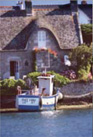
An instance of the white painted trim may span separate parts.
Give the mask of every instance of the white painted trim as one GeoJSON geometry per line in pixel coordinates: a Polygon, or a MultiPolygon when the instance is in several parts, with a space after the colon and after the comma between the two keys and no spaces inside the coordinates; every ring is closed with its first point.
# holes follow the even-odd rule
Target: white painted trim
{"type": "Polygon", "coordinates": [[[78,14],[79,19],[79,23],[82,24],[89,24],[90,22],[90,18],[80,9],[78,9],[79,16],[78,14]]]}
{"type": "Polygon", "coordinates": [[[9,63],[11,61],[19,61],[17,62],[21,61],[20,57],[18,57],[14,56],[16,57],[11,57],[7,58],[7,62],[9,63]]]}

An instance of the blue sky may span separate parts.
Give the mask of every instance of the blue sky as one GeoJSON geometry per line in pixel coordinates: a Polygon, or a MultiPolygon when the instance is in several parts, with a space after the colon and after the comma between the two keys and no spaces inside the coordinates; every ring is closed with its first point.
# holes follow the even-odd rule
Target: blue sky
{"type": "MultiPolygon", "coordinates": [[[[46,4],[64,4],[69,3],[70,0],[32,0],[32,1],[34,5],[41,4],[39,5],[46,4]]],[[[0,6],[12,6],[16,5],[16,4],[18,0],[0,0],[0,6]]],[[[87,1],[89,4],[92,3],[92,0],[87,0],[87,1]]],[[[81,3],[81,0],[78,0],[78,3],[81,3]]],[[[23,0],[23,1],[24,1],[25,0],[23,0]]]]}

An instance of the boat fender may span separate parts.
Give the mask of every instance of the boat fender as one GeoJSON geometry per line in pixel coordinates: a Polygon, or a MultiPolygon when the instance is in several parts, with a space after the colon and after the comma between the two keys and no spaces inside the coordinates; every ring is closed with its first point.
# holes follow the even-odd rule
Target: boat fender
{"type": "Polygon", "coordinates": [[[61,93],[59,89],[57,89],[58,99],[59,100],[63,98],[63,94],[61,93]]]}
{"type": "Polygon", "coordinates": [[[63,97],[63,95],[60,91],[58,94],[58,100],[62,99],[63,97]]]}

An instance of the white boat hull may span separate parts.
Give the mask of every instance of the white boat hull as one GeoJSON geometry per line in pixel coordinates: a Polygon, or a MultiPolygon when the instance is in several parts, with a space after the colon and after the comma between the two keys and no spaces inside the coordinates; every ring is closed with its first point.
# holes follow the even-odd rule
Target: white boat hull
{"type": "Polygon", "coordinates": [[[56,94],[52,96],[43,96],[29,95],[17,95],[16,98],[16,108],[18,108],[20,110],[26,110],[30,111],[30,110],[34,111],[35,109],[35,111],[42,110],[51,109],[55,109],[56,108],[56,104],[58,101],[58,94],[56,94]]]}
{"type": "Polygon", "coordinates": [[[42,107],[41,108],[42,110],[51,109],[55,109],[56,107],[56,105],[58,101],[58,94],[56,94],[52,96],[47,96],[41,97],[42,103],[42,107]]]}
{"type": "Polygon", "coordinates": [[[39,106],[40,102],[39,104],[40,100],[40,97],[39,96],[27,95],[18,95],[16,98],[16,107],[20,110],[39,110],[40,108],[40,104],[39,106]]]}

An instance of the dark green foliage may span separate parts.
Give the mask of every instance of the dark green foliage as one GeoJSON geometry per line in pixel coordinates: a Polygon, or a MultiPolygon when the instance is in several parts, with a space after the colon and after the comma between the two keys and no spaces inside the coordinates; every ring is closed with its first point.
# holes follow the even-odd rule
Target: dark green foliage
{"type": "Polygon", "coordinates": [[[90,35],[91,34],[92,36],[92,24],[85,24],[81,25],[81,28],[84,33],[86,33],[86,35],[90,35]]]}
{"type": "Polygon", "coordinates": [[[27,89],[27,87],[25,81],[21,79],[17,80],[16,81],[16,88],[18,85],[21,86],[22,89],[27,89]]]}
{"type": "Polygon", "coordinates": [[[14,89],[15,88],[16,80],[10,79],[4,79],[4,81],[3,79],[1,83],[2,87],[0,88],[7,89],[14,89]]]}
{"type": "MultiPolygon", "coordinates": [[[[64,85],[70,82],[70,80],[69,79],[65,77],[60,75],[60,74],[54,72],[54,71],[50,71],[46,73],[56,76],[54,78],[54,82],[55,86],[62,87],[62,85],[64,85]]],[[[31,72],[33,73],[29,73],[27,76],[29,79],[30,77],[33,83],[38,85],[38,81],[37,77],[40,76],[41,73],[39,72],[31,72]]]]}
{"type": "Polygon", "coordinates": [[[79,78],[85,81],[89,80],[88,79],[88,75],[90,71],[90,66],[91,65],[87,66],[87,69],[81,68],[78,72],[79,78]]]}
{"type": "Polygon", "coordinates": [[[1,82],[2,84],[2,81],[0,80],[0,90],[2,86],[1,82]]]}
{"type": "Polygon", "coordinates": [[[28,78],[30,78],[34,84],[38,84],[38,80],[37,77],[42,73],[38,72],[32,72],[28,74],[27,77],[28,78]]]}
{"type": "Polygon", "coordinates": [[[65,85],[71,81],[67,78],[66,77],[54,72],[55,71],[50,71],[46,73],[51,74],[55,76],[54,78],[54,82],[55,86],[59,87],[63,87],[61,86],[65,85]]]}
{"type": "Polygon", "coordinates": [[[86,76],[86,79],[90,71],[92,60],[92,47],[89,47],[85,45],[81,45],[81,46],[76,47],[78,48],[73,49],[72,53],[70,54],[70,58],[72,62],[75,61],[73,62],[77,62],[77,70],[79,78],[82,78],[80,77],[85,78],[86,76]]]}
{"type": "MultiPolygon", "coordinates": [[[[0,85],[1,91],[0,89],[0,94],[7,95],[5,94],[10,95],[16,95],[17,94],[17,90],[16,89],[18,85],[21,86],[22,89],[27,89],[28,87],[26,85],[25,81],[21,79],[17,80],[11,79],[6,79],[1,81],[0,80],[0,85]]],[[[62,87],[62,85],[64,85],[70,82],[71,81],[67,78],[63,76],[62,76],[59,74],[52,71],[51,71],[47,73],[56,76],[54,78],[54,82],[55,86],[62,87]]],[[[38,81],[37,77],[40,76],[41,73],[39,72],[31,72],[33,73],[29,73],[27,76],[27,78],[31,78],[31,79],[33,83],[38,85],[38,81]]]]}
{"type": "Polygon", "coordinates": [[[92,24],[85,24],[81,25],[81,28],[84,33],[86,33],[86,35],[90,35],[91,34],[92,36],[92,24]]]}
{"type": "Polygon", "coordinates": [[[84,43],[89,44],[91,44],[92,40],[92,24],[84,24],[80,26],[82,27],[81,28],[83,36],[84,43]]]}
{"type": "Polygon", "coordinates": [[[20,79],[19,80],[9,79],[5,79],[1,81],[0,82],[0,87],[1,91],[0,89],[0,94],[11,94],[12,95],[17,93],[17,90],[16,89],[18,85],[21,86],[22,89],[26,89],[27,88],[25,83],[26,82],[20,79]]]}

